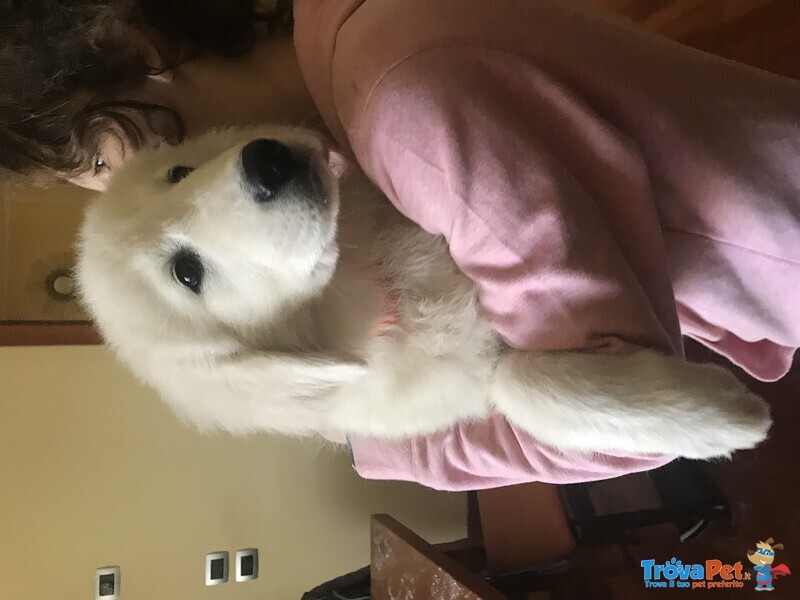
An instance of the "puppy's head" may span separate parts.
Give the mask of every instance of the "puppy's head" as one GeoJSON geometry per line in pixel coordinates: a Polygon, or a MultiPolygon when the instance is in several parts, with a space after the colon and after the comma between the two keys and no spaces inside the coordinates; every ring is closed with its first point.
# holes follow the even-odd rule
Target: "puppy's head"
{"type": "Polygon", "coordinates": [[[105,194],[97,197],[88,210],[80,237],[78,275],[83,297],[106,338],[139,373],[164,371],[164,361],[210,365],[216,357],[249,354],[262,349],[273,351],[292,344],[288,314],[322,292],[333,275],[337,261],[336,222],[338,207],[338,185],[331,155],[317,136],[302,130],[282,128],[215,131],[177,146],[139,152],[114,178],[105,194]]]}

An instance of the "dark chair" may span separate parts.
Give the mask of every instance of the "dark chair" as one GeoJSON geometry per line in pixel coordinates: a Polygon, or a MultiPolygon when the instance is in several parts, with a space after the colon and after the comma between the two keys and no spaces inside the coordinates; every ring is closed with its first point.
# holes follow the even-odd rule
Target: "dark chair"
{"type": "Polygon", "coordinates": [[[598,515],[592,502],[590,492],[593,482],[561,486],[559,490],[572,532],[579,545],[598,544],[610,544],[626,541],[637,528],[672,523],[677,530],[679,539],[685,542],[699,535],[714,521],[730,523],[731,511],[723,495],[710,480],[699,462],[680,459],[648,473],[649,479],[661,502],[661,507],[598,515]]]}

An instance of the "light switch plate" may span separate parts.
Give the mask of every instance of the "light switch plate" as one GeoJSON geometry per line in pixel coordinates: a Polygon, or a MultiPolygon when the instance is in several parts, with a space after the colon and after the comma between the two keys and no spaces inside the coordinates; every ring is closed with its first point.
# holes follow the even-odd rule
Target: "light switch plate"
{"type": "Polygon", "coordinates": [[[217,552],[206,555],[205,582],[207,586],[214,586],[223,584],[228,581],[229,573],[229,556],[228,552],[217,552]]]}
{"type": "Polygon", "coordinates": [[[95,573],[95,600],[118,600],[120,597],[120,590],[121,572],[119,566],[99,568],[95,573]]]}
{"type": "Polygon", "coordinates": [[[235,582],[241,582],[253,580],[258,577],[258,550],[253,548],[236,551],[235,574],[235,582]]]}

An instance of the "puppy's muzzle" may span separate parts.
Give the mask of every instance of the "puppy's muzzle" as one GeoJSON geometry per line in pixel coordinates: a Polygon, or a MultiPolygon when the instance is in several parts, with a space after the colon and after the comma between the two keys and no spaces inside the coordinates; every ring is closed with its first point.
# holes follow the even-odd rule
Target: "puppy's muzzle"
{"type": "Polygon", "coordinates": [[[306,177],[309,171],[309,159],[299,155],[289,147],[275,140],[269,139],[258,139],[248,143],[241,151],[241,165],[243,181],[257,202],[267,202],[276,197],[281,190],[297,177],[306,177]]]}

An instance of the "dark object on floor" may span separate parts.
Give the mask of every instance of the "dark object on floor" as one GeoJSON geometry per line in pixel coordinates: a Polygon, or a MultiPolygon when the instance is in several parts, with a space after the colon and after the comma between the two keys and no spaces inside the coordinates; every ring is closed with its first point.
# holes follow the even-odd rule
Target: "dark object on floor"
{"type": "Polygon", "coordinates": [[[305,593],[300,600],[370,600],[370,568],[368,566],[336,578],[330,581],[320,585],[305,593]]]}
{"type": "Polygon", "coordinates": [[[661,502],[661,507],[600,515],[596,514],[590,494],[591,483],[561,486],[560,491],[571,529],[579,545],[603,543],[609,544],[623,541],[637,528],[669,523],[677,527],[679,539],[683,542],[690,540],[704,531],[712,521],[730,521],[731,514],[727,503],[721,492],[711,482],[699,462],[680,459],[648,473],[648,477],[661,502]]]}
{"type": "Polygon", "coordinates": [[[680,541],[685,542],[699,535],[714,521],[731,521],[731,512],[729,506],[721,491],[714,486],[704,470],[703,463],[681,459],[673,462],[659,469],[652,471],[649,475],[665,507],[669,507],[673,512],[671,520],[678,529],[680,541]]]}

